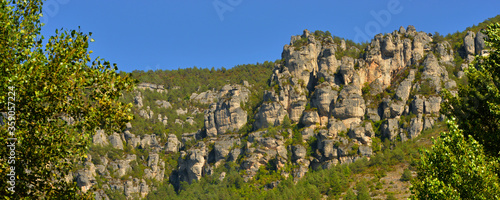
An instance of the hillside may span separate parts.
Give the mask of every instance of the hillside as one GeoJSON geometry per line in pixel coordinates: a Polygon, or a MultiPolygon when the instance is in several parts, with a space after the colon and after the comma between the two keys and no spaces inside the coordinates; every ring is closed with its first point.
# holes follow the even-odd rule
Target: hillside
{"type": "Polygon", "coordinates": [[[290,43],[284,46],[281,59],[271,62],[235,66],[230,69],[208,69],[192,68],[167,71],[133,71],[132,76],[140,81],[134,92],[123,95],[121,101],[134,104],[133,111],[135,117],[121,133],[95,132],[87,160],[73,175],[82,191],[94,191],[97,199],[162,199],[166,198],[199,199],[294,199],[298,198],[321,199],[334,199],[363,194],[380,199],[399,199],[408,197],[409,176],[420,148],[428,147],[432,136],[446,129],[442,121],[444,117],[440,114],[441,92],[445,89],[455,93],[459,85],[467,83],[463,71],[476,55],[488,55],[484,42],[485,35],[478,31],[489,23],[500,21],[500,15],[464,31],[445,36],[420,32],[413,26],[403,27],[390,33],[377,35],[368,44],[359,44],[333,36],[329,32],[304,30],[301,35],[292,36],[290,43]]]}

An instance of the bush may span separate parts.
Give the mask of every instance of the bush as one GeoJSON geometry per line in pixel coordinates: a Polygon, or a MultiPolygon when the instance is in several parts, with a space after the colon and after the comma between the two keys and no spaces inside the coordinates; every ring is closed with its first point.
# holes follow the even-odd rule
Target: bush
{"type": "Polygon", "coordinates": [[[409,169],[405,169],[403,172],[401,177],[400,180],[406,182],[411,180],[412,179],[412,175],[410,170],[409,169]]]}
{"type": "Polygon", "coordinates": [[[304,38],[300,38],[302,39],[297,40],[293,43],[293,47],[295,47],[294,51],[295,50],[298,51],[300,50],[302,46],[306,46],[308,42],[308,40],[305,36],[304,38]]]}
{"type": "Polygon", "coordinates": [[[369,200],[371,199],[367,184],[365,180],[364,180],[360,182],[356,185],[357,193],[357,200],[369,200]]]}

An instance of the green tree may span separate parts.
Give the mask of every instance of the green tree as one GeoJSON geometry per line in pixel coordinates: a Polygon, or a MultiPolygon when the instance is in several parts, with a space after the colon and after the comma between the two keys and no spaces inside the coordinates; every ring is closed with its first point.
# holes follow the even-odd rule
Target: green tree
{"type": "Polygon", "coordinates": [[[0,155],[14,155],[15,158],[0,157],[0,172],[4,174],[15,173],[15,182],[7,182],[7,178],[0,179],[0,198],[5,199],[31,199],[35,198],[52,199],[65,199],[92,198],[92,192],[82,193],[71,179],[64,181],[67,176],[86,155],[92,134],[99,128],[109,132],[122,130],[126,122],[132,119],[130,112],[131,105],[120,103],[118,99],[124,90],[130,91],[136,82],[128,76],[120,76],[116,71],[116,64],[113,68],[110,63],[98,58],[92,61],[87,48],[90,41],[90,36],[78,31],[57,31],[55,36],[51,36],[43,50],[42,46],[41,25],[39,18],[42,12],[42,0],[27,1],[1,0],[0,5],[0,78],[0,112],[7,112],[7,125],[0,126],[0,140],[4,141],[3,145],[12,144],[15,149],[4,146],[0,148],[0,155]],[[17,142],[7,141],[7,138],[17,138],[17,142]]]}
{"type": "Polygon", "coordinates": [[[499,89],[500,83],[500,24],[495,23],[488,26],[484,33],[488,35],[488,39],[484,42],[491,48],[489,56],[485,57],[476,56],[476,61],[470,65],[466,72],[468,82],[468,86],[459,87],[458,93],[455,97],[446,91],[445,100],[442,106],[442,112],[449,117],[456,117],[458,125],[465,135],[471,135],[476,140],[484,146],[486,152],[491,155],[499,157],[500,149],[500,93],[499,89]]]}
{"type": "Polygon", "coordinates": [[[359,182],[356,187],[357,193],[357,200],[369,200],[371,199],[369,191],[367,184],[365,180],[359,182]]]}
{"type": "Polygon", "coordinates": [[[410,181],[412,179],[412,175],[410,170],[408,169],[404,169],[404,170],[400,179],[402,181],[410,181]]]}
{"type": "Polygon", "coordinates": [[[441,133],[441,137],[435,140],[431,150],[423,150],[417,170],[418,175],[412,182],[412,199],[498,199],[500,196],[500,188],[497,175],[495,172],[498,167],[498,161],[495,159],[491,159],[484,153],[482,145],[475,141],[472,136],[464,136],[462,132],[452,120],[448,120],[449,132],[445,132],[441,133]]]}
{"type": "Polygon", "coordinates": [[[355,200],[357,199],[356,194],[351,190],[353,189],[348,189],[344,198],[346,200],[355,200]]]}

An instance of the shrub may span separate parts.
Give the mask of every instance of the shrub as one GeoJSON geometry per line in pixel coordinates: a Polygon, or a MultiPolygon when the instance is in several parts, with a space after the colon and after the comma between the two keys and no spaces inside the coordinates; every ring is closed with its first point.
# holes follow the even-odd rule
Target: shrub
{"type": "Polygon", "coordinates": [[[297,40],[293,43],[293,47],[295,47],[295,49],[293,49],[297,51],[300,50],[302,46],[306,46],[308,42],[308,39],[304,37],[305,38],[302,38],[298,40],[297,40]]]}
{"type": "Polygon", "coordinates": [[[424,96],[428,96],[435,93],[435,89],[433,88],[432,87],[431,80],[429,79],[426,80],[421,82],[423,83],[420,84],[420,90],[421,94],[426,95],[424,96]]]}
{"type": "Polygon", "coordinates": [[[405,169],[403,172],[401,177],[400,180],[406,182],[411,180],[412,179],[412,175],[410,170],[409,169],[405,169]]]}

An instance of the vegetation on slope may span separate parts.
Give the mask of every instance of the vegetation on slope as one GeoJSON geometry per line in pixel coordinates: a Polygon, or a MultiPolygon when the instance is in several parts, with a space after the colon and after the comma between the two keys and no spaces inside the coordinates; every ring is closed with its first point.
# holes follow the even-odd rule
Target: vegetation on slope
{"type": "Polygon", "coordinates": [[[472,63],[466,73],[470,83],[459,88],[458,94],[454,96],[447,92],[442,107],[442,112],[450,118],[450,132],[442,134],[440,138],[436,140],[431,151],[426,151],[421,158],[418,168],[418,177],[414,182],[414,186],[412,190],[415,199],[498,199],[500,195],[500,182],[498,178],[500,169],[498,161],[500,149],[500,92],[499,87],[500,73],[500,24],[496,23],[488,26],[484,33],[489,36],[485,43],[491,48],[489,56],[484,57],[476,56],[476,62],[472,63]]]}
{"type": "MultiPolygon", "coordinates": [[[[245,183],[236,164],[231,162],[217,168],[214,174],[203,177],[200,181],[190,184],[183,184],[177,193],[167,181],[155,191],[149,194],[147,199],[164,199],[165,195],[172,199],[321,199],[326,195],[328,199],[337,199],[349,196],[349,191],[354,192],[355,198],[368,199],[372,197],[380,198],[392,196],[405,197],[410,196],[408,191],[395,192],[389,188],[393,183],[385,182],[384,178],[387,174],[395,171],[402,166],[409,166],[413,171],[416,165],[416,161],[420,156],[418,149],[429,148],[431,142],[431,138],[437,136],[439,132],[447,130],[444,123],[437,123],[434,128],[423,132],[418,138],[407,142],[398,142],[392,143],[386,140],[378,153],[369,160],[362,158],[351,164],[338,165],[330,169],[312,171],[308,172],[304,178],[294,181],[292,177],[286,178],[280,175],[281,171],[274,171],[269,168],[263,167],[253,180],[245,183]],[[272,183],[278,181],[277,186],[271,189],[267,183],[272,183]],[[219,178],[222,173],[226,173],[225,177],[221,182],[219,178]],[[367,193],[360,192],[358,188],[365,188],[367,193]]],[[[404,180],[391,180],[398,182],[399,187],[409,184],[404,180]]],[[[401,177],[403,173],[397,176],[401,177]]]]}

